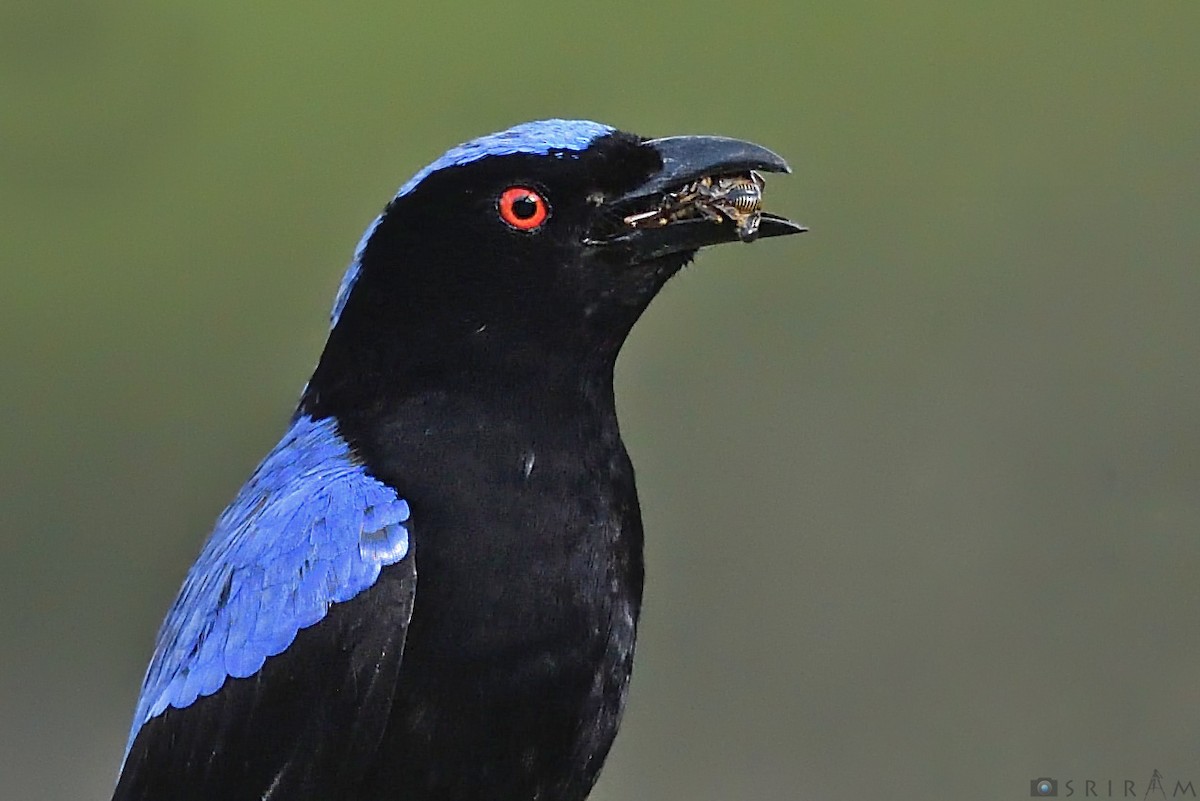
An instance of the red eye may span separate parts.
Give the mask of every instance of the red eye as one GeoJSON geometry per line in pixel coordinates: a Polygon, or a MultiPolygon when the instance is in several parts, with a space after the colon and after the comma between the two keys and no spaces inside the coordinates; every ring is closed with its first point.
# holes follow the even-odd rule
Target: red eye
{"type": "Polygon", "coordinates": [[[519,230],[530,231],[542,226],[549,214],[549,207],[545,199],[536,191],[527,187],[513,186],[503,192],[498,201],[498,214],[507,224],[519,230]]]}

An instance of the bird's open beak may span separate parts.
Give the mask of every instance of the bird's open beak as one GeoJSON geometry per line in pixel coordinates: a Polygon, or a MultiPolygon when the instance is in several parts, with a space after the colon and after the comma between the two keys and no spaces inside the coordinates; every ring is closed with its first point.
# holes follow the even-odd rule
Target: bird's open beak
{"type": "Polygon", "coordinates": [[[761,211],[764,172],[791,172],[786,162],[772,151],[746,141],[714,136],[676,136],[645,141],[643,146],[655,149],[662,159],[662,168],[637,188],[606,202],[608,226],[602,231],[594,231],[587,244],[623,252],[640,261],[726,242],[802,233],[808,229],[786,218],[761,211]]]}

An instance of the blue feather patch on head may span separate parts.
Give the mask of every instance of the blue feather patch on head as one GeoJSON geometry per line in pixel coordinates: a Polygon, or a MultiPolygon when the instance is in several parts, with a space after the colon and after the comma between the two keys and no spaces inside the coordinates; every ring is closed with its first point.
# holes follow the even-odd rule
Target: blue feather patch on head
{"type": "MultiPolygon", "coordinates": [[[[419,171],[396,191],[395,199],[406,195],[431,174],[442,169],[464,165],[486,157],[520,154],[539,155],[560,154],[585,150],[597,139],[615,131],[611,126],[585,120],[550,119],[524,123],[456,146],[419,171]]],[[[357,244],[352,260],[342,279],[331,314],[331,327],[336,325],[359,274],[362,256],[368,242],[383,218],[381,214],[369,225],[357,244]]]]}
{"type": "Polygon", "coordinates": [[[136,709],[126,754],[142,725],[170,707],[185,708],[201,697],[216,693],[227,679],[252,676],[268,658],[286,650],[299,631],[323,619],[332,604],[349,600],[375,584],[382,567],[402,560],[408,552],[409,505],[390,487],[369,476],[339,434],[334,420],[299,416],[220,517],[161,628],[136,709]]]}

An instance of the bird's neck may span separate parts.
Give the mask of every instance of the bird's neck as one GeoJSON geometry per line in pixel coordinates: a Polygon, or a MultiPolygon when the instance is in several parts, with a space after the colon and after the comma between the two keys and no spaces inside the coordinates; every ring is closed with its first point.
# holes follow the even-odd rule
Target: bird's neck
{"type": "Polygon", "coordinates": [[[321,358],[301,400],[300,412],[319,418],[335,417],[342,421],[399,408],[417,398],[440,395],[476,398],[501,409],[522,408],[553,416],[556,410],[606,417],[614,415],[613,372],[617,355],[631,324],[604,337],[592,336],[584,329],[558,335],[533,326],[519,327],[508,323],[462,318],[432,326],[406,325],[402,318],[386,333],[358,331],[345,321],[332,331],[321,358]]]}
{"type": "Polygon", "coordinates": [[[555,364],[517,365],[500,377],[486,372],[473,383],[436,381],[377,406],[339,417],[339,425],[372,475],[394,488],[410,504],[425,601],[438,612],[438,626],[420,628],[430,640],[416,649],[439,659],[493,660],[499,654],[543,653],[548,638],[582,649],[579,632],[609,632],[636,619],[641,590],[641,530],[632,469],[617,427],[611,377],[555,364]]]}

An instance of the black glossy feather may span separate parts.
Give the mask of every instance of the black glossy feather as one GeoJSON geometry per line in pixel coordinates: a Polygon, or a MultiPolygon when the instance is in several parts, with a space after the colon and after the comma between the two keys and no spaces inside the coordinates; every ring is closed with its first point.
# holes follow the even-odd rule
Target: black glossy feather
{"type": "MultiPolygon", "coordinates": [[[[632,203],[653,203],[661,189],[717,171],[787,170],[779,156],[747,143],[708,137],[651,141],[591,123],[551,121],[516,128],[454,149],[405,185],[361,242],[334,307],[334,326],[298,409],[298,420],[330,421],[327,446],[358,471],[343,496],[383,488],[388,549],[376,582],[346,602],[334,591],[316,593],[325,616],[299,620],[286,604],[263,605],[296,639],[247,679],[230,672],[211,694],[175,691],[172,706],[139,722],[113,801],[285,799],[302,801],[582,801],[590,790],[616,735],[630,679],[643,582],[642,526],[632,467],[619,434],[612,377],[620,345],[657,292],[702,246],[737,240],[735,222],[720,217],[629,231],[620,226],[632,203]],[[533,192],[546,202],[546,221],[527,231],[498,214],[498,198],[515,187],[533,192]],[[400,559],[401,522],[408,537],[409,552],[400,559]]],[[[290,534],[280,526],[253,529],[257,503],[243,500],[241,537],[279,537],[285,552],[290,534]]],[[[167,665],[184,676],[189,638],[174,638],[167,665]]],[[[221,569],[222,551],[212,550],[197,564],[205,570],[221,569]]],[[[780,217],[764,236],[801,231],[780,217]]],[[[224,665],[211,647],[205,676],[224,665]]],[[[375,576],[360,564],[354,576],[375,576]]]]}

